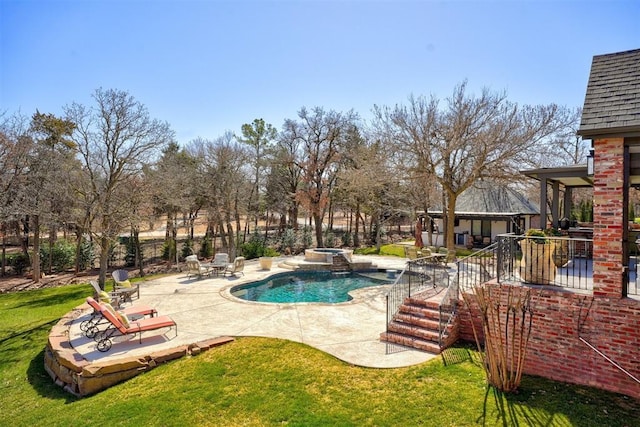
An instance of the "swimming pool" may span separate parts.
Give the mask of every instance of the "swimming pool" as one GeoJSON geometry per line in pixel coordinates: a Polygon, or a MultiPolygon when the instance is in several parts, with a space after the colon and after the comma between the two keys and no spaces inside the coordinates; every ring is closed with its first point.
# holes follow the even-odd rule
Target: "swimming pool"
{"type": "Polygon", "coordinates": [[[236,286],[230,290],[231,294],[238,298],[250,301],[281,303],[313,302],[332,303],[346,302],[352,299],[347,293],[356,289],[387,284],[391,283],[391,279],[385,278],[385,273],[376,271],[357,273],[336,273],[312,271],[314,272],[300,272],[280,273],[263,280],[236,286]]]}

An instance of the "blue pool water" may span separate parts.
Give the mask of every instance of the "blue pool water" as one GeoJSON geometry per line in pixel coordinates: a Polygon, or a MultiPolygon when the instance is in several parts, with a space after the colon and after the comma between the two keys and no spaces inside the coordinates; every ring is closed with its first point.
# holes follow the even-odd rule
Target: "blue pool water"
{"type": "Polygon", "coordinates": [[[245,300],[262,302],[283,303],[312,302],[334,303],[345,302],[351,300],[348,292],[355,289],[391,283],[390,279],[385,279],[384,273],[374,272],[362,273],[298,272],[280,273],[263,280],[237,286],[231,289],[231,294],[245,300]]]}

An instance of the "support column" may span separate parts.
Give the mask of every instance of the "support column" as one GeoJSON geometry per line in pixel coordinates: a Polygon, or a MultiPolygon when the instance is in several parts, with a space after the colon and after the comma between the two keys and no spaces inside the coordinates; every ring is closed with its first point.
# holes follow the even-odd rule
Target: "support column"
{"type": "Polygon", "coordinates": [[[570,219],[571,219],[572,203],[572,188],[570,187],[565,187],[563,202],[563,213],[565,218],[570,219]]]}
{"type": "MultiPolygon", "coordinates": [[[[551,208],[552,212],[552,228],[559,229],[559,188],[560,184],[555,180],[552,185],[552,204],[551,208]]],[[[542,227],[545,228],[547,227],[542,227]]]]}
{"type": "Polygon", "coordinates": [[[608,139],[595,139],[593,143],[595,153],[594,190],[593,200],[594,208],[593,257],[593,291],[595,297],[612,298],[621,298],[623,294],[623,288],[627,284],[623,282],[624,265],[623,256],[624,227],[629,227],[625,222],[625,197],[624,180],[625,170],[628,166],[624,159],[624,138],[610,138],[608,139]]]}
{"type": "Polygon", "coordinates": [[[540,181],[540,226],[539,224],[540,229],[545,229],[547,220],[547,179],[543,177],[540,181]]]}

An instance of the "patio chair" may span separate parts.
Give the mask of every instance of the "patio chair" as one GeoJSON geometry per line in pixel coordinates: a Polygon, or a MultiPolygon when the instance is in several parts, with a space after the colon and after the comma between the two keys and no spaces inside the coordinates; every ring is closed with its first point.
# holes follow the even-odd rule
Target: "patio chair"
{"type": "Polygon", "coordinates": [[[97,349],[101,352],[107,352],[112,346],[112,337],[117,334],[124,336],[139,334],[139,343],[142,344],[142,332],[156,330],[166,328],[175,329],[177,337],[177,324],[168,316],[161,316],[132,321],[128,321],[127,317],[116,312],[113,308],[99,303],[101,315],[109,322],[109,326],[103,331],[97,334],[94,338],[97,343],[97,349]]]}
{"type": "Polygon", "coordinates": [[[127,292],[117,291],[108,292],[101,289],[97,281],[91,279],[89,282],[94,290],[94,298],[100,301],[109,302],[113,307],[120,308],[125,302],[131,302],[131,299],[127,292]]]}
{"type": "Polygon", "coordinates": [[[191,275],[198,276],[198,278],[202,278],[203,274],[209,276],[211,271],[210,266],[206,264],[202,264],[198,259],[190,259],[186,260],[187,272],[187,277],[188,279],[191,275]]]}
{"type": "Polygon", "coordinates": [[[240,273],[244,276],[243,269],[244,269],[245,257],[236,257],[233,262],[233,263],[228,265],[225,269],[223,275],[229,274],[234,276],[237,274],[235,273],[240,273]]]}
{"type": "Polygon", "coordinates": [[[120,292],[124,294],[126,299],[131,301],[131,297],[135,294],[139,300],[139,285],[132,285],[130,281],[129,282],[128,271],[123,269],[119,269],[112,272],[112,277],[114,281],[114,291],[120,292]]]}
{"type": "Polygon", "coordinates": [[[418,248],[414,246],[405,246],[404,249],[405,253],[405,257],[411,260],[415,260],[415,259],[419,258],[418,252],[418,248]]]}
{"type": "MultiPolygon", "coordinates": [[[[87,297],[86,300],[89,305],[93,308],[93,311],[90,318],[81,322],[79,327],[86,337],[91,338],[95,337],[100,330],[99,325],[107,323],[101,313],[100,303],[91,297],[87,297]]],[[[119,310],[119,312],[126,316],[131,321],[146,317],[146,316],[153,317],[157,316],[157,310],[146,305],[138,305],[119,310]]]]}
{"type": "Polygon", "coordinates": [[[220,252],[222,253],[216,253],[213,260],[209,265],[212,270],[217,274],[221,271],[224,271],[229,264],[229,254],[220,252]]]}

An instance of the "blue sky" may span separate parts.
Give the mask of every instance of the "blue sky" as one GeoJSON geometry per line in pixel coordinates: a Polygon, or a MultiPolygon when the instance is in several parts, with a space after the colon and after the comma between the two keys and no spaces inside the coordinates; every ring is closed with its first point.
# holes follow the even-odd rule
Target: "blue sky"
{"type": "Polygon", "coordinates": [[[466,79],[470,93],[479,93],[482,87],[507,91],[509,100],[522,104],[554,104],[582,107],[592,56],[640,48],[640,2],[635,0],[617,1],[328,1],[252,1],[98,0],[72,1],[0,0],[0,112],[45,113],[62,114],[62,106],[75,102],[93,106],[91,95],[97,88],[126,90],[147,107],[152,117],[170,122],[181,145],[197,137],[215,139],[228,130],[239,134],[241,125],[261,117],[279,129],[286,118],[296,118],[300,107],[321,107],[338,111],[354,110],[367,120],[374,104],[391,106],[406,102],[409,95],[434,95],[442,99],[451,95],[455,86],[466,79]]]}

